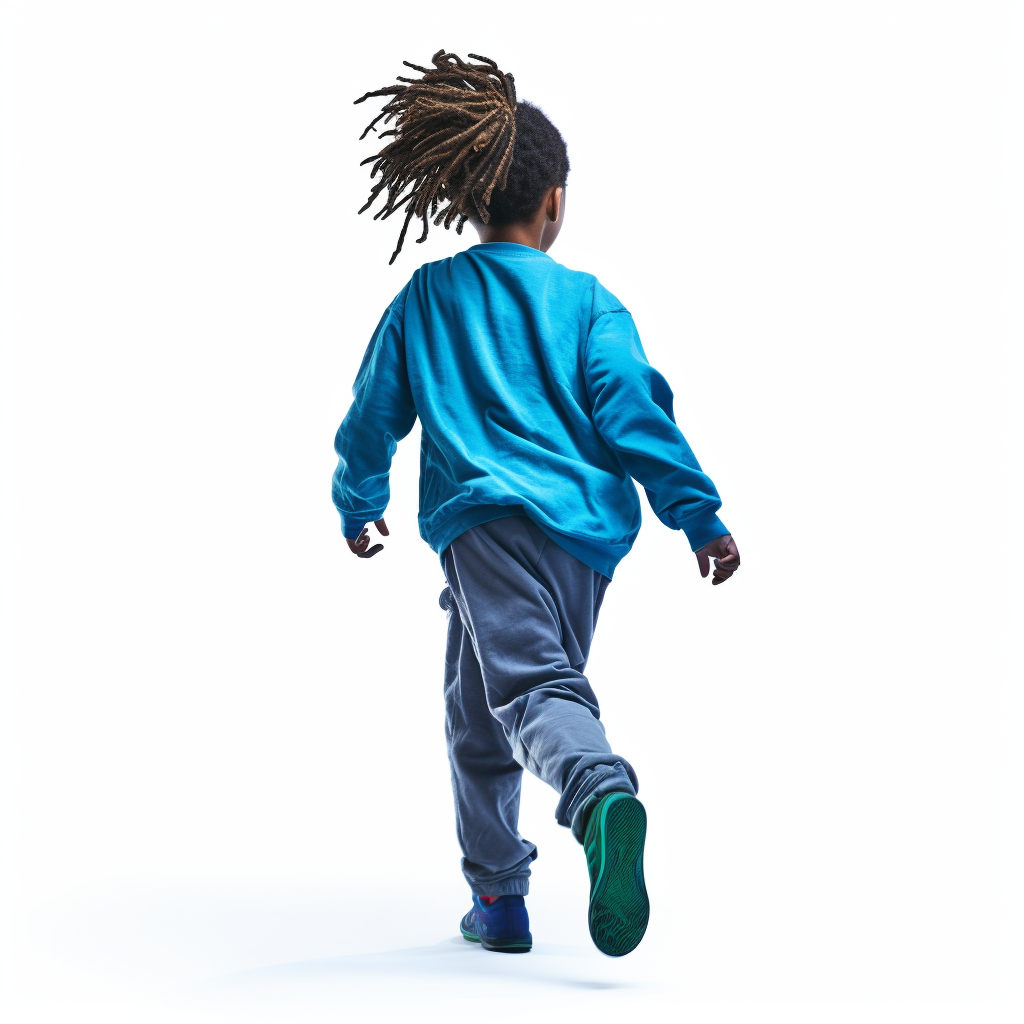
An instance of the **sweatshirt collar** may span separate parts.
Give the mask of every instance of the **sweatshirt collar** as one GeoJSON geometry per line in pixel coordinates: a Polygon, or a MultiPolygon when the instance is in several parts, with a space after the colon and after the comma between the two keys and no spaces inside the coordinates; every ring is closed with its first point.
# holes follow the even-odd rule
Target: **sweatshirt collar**
{"type": "Polygon", "coordinates": [[[499,254],[507,254],[521,256],[537,256],[551,259],[549,255],[541,250],[523,244],[508,242],[491,242],[489,243],[478,243],[470,247],[467,251],[471,252],[476,251],[499,254]]]}

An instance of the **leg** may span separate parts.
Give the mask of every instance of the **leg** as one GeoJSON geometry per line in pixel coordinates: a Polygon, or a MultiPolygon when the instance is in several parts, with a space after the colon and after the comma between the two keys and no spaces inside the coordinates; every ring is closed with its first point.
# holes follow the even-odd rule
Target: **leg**
{"type": "Polygon", "coordinates": [[[488,707],[504,732],[516,761],[556,789],[561,796],[555,818],[582,842],[585,813],[600,797],[613,790],[636,794],[638,783],[631,765],[612,751],[599,718],[599,705],[584,671],[598,614],[608,581],[553,542],[525,516],[511,516],[481,524],[458,537],[445,553],[444,565],[451,593],[477,657],[488,707]]]}
{"type": "Polygon", "coordinates": [[[529,886],[530,862],[537,857],[536,847],[517,833],[522,769],[512,756],[505,734],[488,709],[479,664],[448,587],[441,594],[440,604],[449,612],[444,689],[447,743],[455,801],[457,838],[463,853],[462,870],[473,892],[478,895],[527,894],[529,886]]]}

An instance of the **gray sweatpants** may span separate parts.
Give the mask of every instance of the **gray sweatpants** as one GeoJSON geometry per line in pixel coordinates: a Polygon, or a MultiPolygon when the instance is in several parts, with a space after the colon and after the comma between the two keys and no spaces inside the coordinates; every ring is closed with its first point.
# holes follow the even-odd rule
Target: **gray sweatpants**
{"type": "Polygon", "coordinates": [[[463,872],[474,894],[528,893],[531,860],[537,857],[537,847],[518,833],[521,779],[524,766],[560,793],[555,816],[582,843],[582,810],[610,791],[638,792],[634,769],[610,748],[599,715],[598,701],[584,672],[601,604],[610,581],[556,544],[525,515],[512,515],[481,524],[460,535],[441,555],[447,584],[438,603],[449,612],[444,689],[447,738],[463,872]]]}

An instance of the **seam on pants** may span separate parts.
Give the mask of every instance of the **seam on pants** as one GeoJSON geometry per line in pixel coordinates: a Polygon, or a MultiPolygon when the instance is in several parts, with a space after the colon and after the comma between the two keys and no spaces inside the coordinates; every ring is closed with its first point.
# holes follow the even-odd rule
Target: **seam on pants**
{"type": "Polygon", "coordinates": [[[532,567],[535,572],[539,572],[538,566],[543,555],[550,540],[547,534],[543,534],[543,541],[537,556],[532,565],[532,567]]]}
{"type": "MultiPolygon", "coordinates": [[[[464,601],[460,603],[449,583],[449,588],[452,593],[453,604],[463,624],[465,631],[469,638],[471,646],[480,666],[482,677],[484,667],[477,641],[476,631],[468,605],[464,601]],[[465,603],[465,613],[462,612],[465,603]]],[[[453,572],[461,595],[461,585],[459,581],[458,563],[454,546],[450,550],[450,556],[453,572]]]]}

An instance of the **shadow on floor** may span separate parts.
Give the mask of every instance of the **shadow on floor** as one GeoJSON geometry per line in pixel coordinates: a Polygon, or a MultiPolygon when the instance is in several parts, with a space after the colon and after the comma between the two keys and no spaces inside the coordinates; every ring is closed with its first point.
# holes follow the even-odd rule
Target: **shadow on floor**
{"type": "Polygon", "coordinates": [[[530,953],[513,955],[489,952],[456,936],[434,945],[281,964],[222,975],[184,986],[178,990],[180,994],[197,996],[258,988],[300,985],[351,987],[363,983],[378,989],[382,985],[403,987],[430,979],[440,982],[456,980],[492,981],[503,977],[516,984],[535,984],[580,990],[620,990],[638,987],[632,983],[600,978],[605,958],[588,950],[575,947],[537,944],[530,953]]]}

